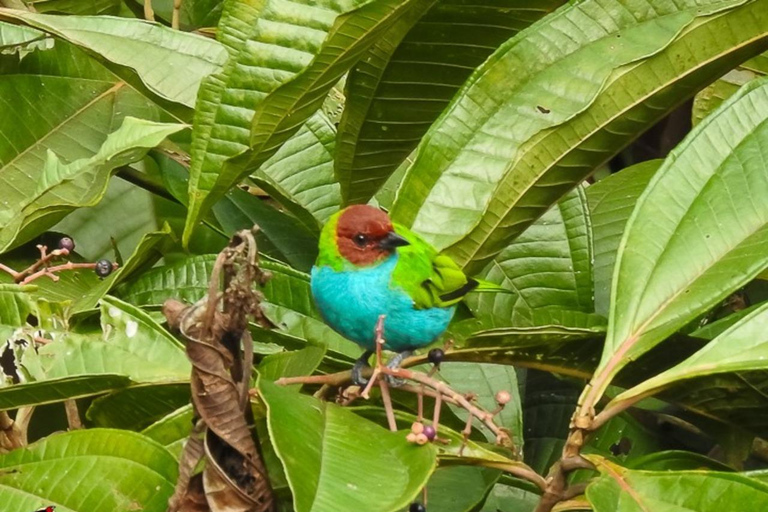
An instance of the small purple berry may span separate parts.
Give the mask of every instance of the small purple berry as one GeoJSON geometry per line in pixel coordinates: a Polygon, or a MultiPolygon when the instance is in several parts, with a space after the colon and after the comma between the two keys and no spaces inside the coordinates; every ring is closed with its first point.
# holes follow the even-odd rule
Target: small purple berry
{"type": "Polygon", "coordinates": [[[426,508],[421,503],[415,502],[411,504],[409,508],[409,512],[426,512],[426,508]]]}
{"type": "Polygon", "coordinates": [[[69,252],[71,253],[74,249],[75,248],[75,244],[71,237],[67,237],[65,236],[60,239],[58,243],[58,249],[64,250],[65,249],[69,252]]]}
{"type": "Polygon", "coordinates": [[[104,278],[110,275],[113,269],[112,263],[108,259],[103,259],[96,262],[95,267],[95,272],[99,277],[104,278]]]}
{"type": "Polygon", "coordinates": [[[433,426],[429,425],[426,425],[423,430],[423,434],[427,437],[429,441],[433,441],[434,440],[436,436],[436,432],[433,426]]]}
{"type": "Polygon", "coordinates": [[[445,353],[442,349],[436,348],[430,350],[428,354],[428,360],[434,365],[439,367],[444,358],[445,353]]]}

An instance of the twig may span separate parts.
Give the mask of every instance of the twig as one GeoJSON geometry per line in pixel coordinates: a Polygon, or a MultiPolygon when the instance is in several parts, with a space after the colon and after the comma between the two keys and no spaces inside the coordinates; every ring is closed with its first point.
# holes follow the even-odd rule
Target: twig
{"type": "Polygon", "coordinates": [[[178,30],[180,25],[180,11],[182,0],[174,0],[172,18],[172,28],[178,30]]]}
{"type": "Polygon", "coordinates": [[[76,430],[83,429],[83,425],[80,418],[78,408],[75,400],[65,400],[64,403],[68,425],[70,430],[76,430]]]}
{"type": "MultiPolygon", "coordinates": [[[[67,270],[82,269],[93,269],[96,267],[96,263],[76,263],[68,262],[65,264],[49,267],[34,273],[25,278],[20,284],[27,284],[42,276],[48,276],[55,282],[59,280],[59,276],[54,273],[67,270]]],[[[118,268],[118,263],[112,263],[113,271],[118,268]]]]}
{"type": "Polygon", "coordinates": [[[34,272],[42,266],[47,268],[47,264],[52,260],[60,256],[65,257],[69,255],[69,251],[66,249],[56,249],[46,254],[47,247],[43,245],[36,245],[42,256],[34,263],[14,276],[15,283],[24,282],[26,277],[34,272]]]}
{"type": "Polygon", "coordinates": [[[144,14],[145,20],[150,21],[155,21],[154,10],[153,12],[152,4],[152,0],[144,0],[144,14]]]}
{"type": "Polygon", "coordinates": [[[0,430],[4,435],[7,442],[4,447],[6,447],[11,450],[25,446],[24,445],[19,426],[10,417],[6,411],[0,411],[0,430]]]}
{"type": "MultiPolygon", "coordinates": [[[[493,422],[493,415],[489,412],[472,404],[461,394],[457,392],[445,383],[432,378],[425,374],[405,369],[391,369],[383,365],[379,367],[373,369],[373,375],[382,374],[389,375],[399,378],[414,381],[436,391],[433,395],[428,389],[424,392],[429,396],[440,397],[441,401],[448,402],[466,409],[471,415],[481,420],[497,437],[505,442],[510,439],[508,434],[493,422]]],[[[280,385],[303,384],[316,384],[337,387],[351,380],[351,371],[346,371],[333,374],[283,378],[277,380],[276,384],[280,385]]],[[[418,388],[405,385],[397,389],[418,393],[418,388]]],[[[368,389],[374,385],[370,382],[377,380],[372,376],[369,382],[368,389]]],[[[433,421],[436,429],[438,423],[433,421]]],[[[438,407],[436,413],[440,412],[438,407]]]]}

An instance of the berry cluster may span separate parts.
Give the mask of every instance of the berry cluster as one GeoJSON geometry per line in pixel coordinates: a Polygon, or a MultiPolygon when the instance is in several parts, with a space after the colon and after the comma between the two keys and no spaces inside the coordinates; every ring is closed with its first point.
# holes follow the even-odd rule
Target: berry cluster
{"type": "Polygon", "coordinates": [[[430,425],[425,425],[420,422],[414,422],[411,427],[411,432],[406,436],[407,442],[423,445],[433,441],[436,437],[436,431],[434,427],[430,425]]]}

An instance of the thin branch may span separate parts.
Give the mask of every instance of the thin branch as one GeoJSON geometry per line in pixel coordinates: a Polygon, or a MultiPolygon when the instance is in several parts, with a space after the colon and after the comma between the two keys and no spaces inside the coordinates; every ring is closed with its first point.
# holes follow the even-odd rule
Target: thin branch
{"type": "Polygon", "coordinates": [[[80,417],[77,405],[75,400],[65,400],[64,403],[69,430],[79,430],[84,428],[82,423],[80,417]]]}

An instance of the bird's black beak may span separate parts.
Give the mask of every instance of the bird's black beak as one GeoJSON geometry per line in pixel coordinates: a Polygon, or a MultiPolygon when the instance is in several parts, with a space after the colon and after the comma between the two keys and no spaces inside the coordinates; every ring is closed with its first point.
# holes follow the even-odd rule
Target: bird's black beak
{"type": "Polygon", "coordinates": [[[392,231],[380,240],[378,245],[381,249],[388,250],[392,250],[398,247],[410,245],[410,244],[405,238],[398,234],[392,231]]]}

